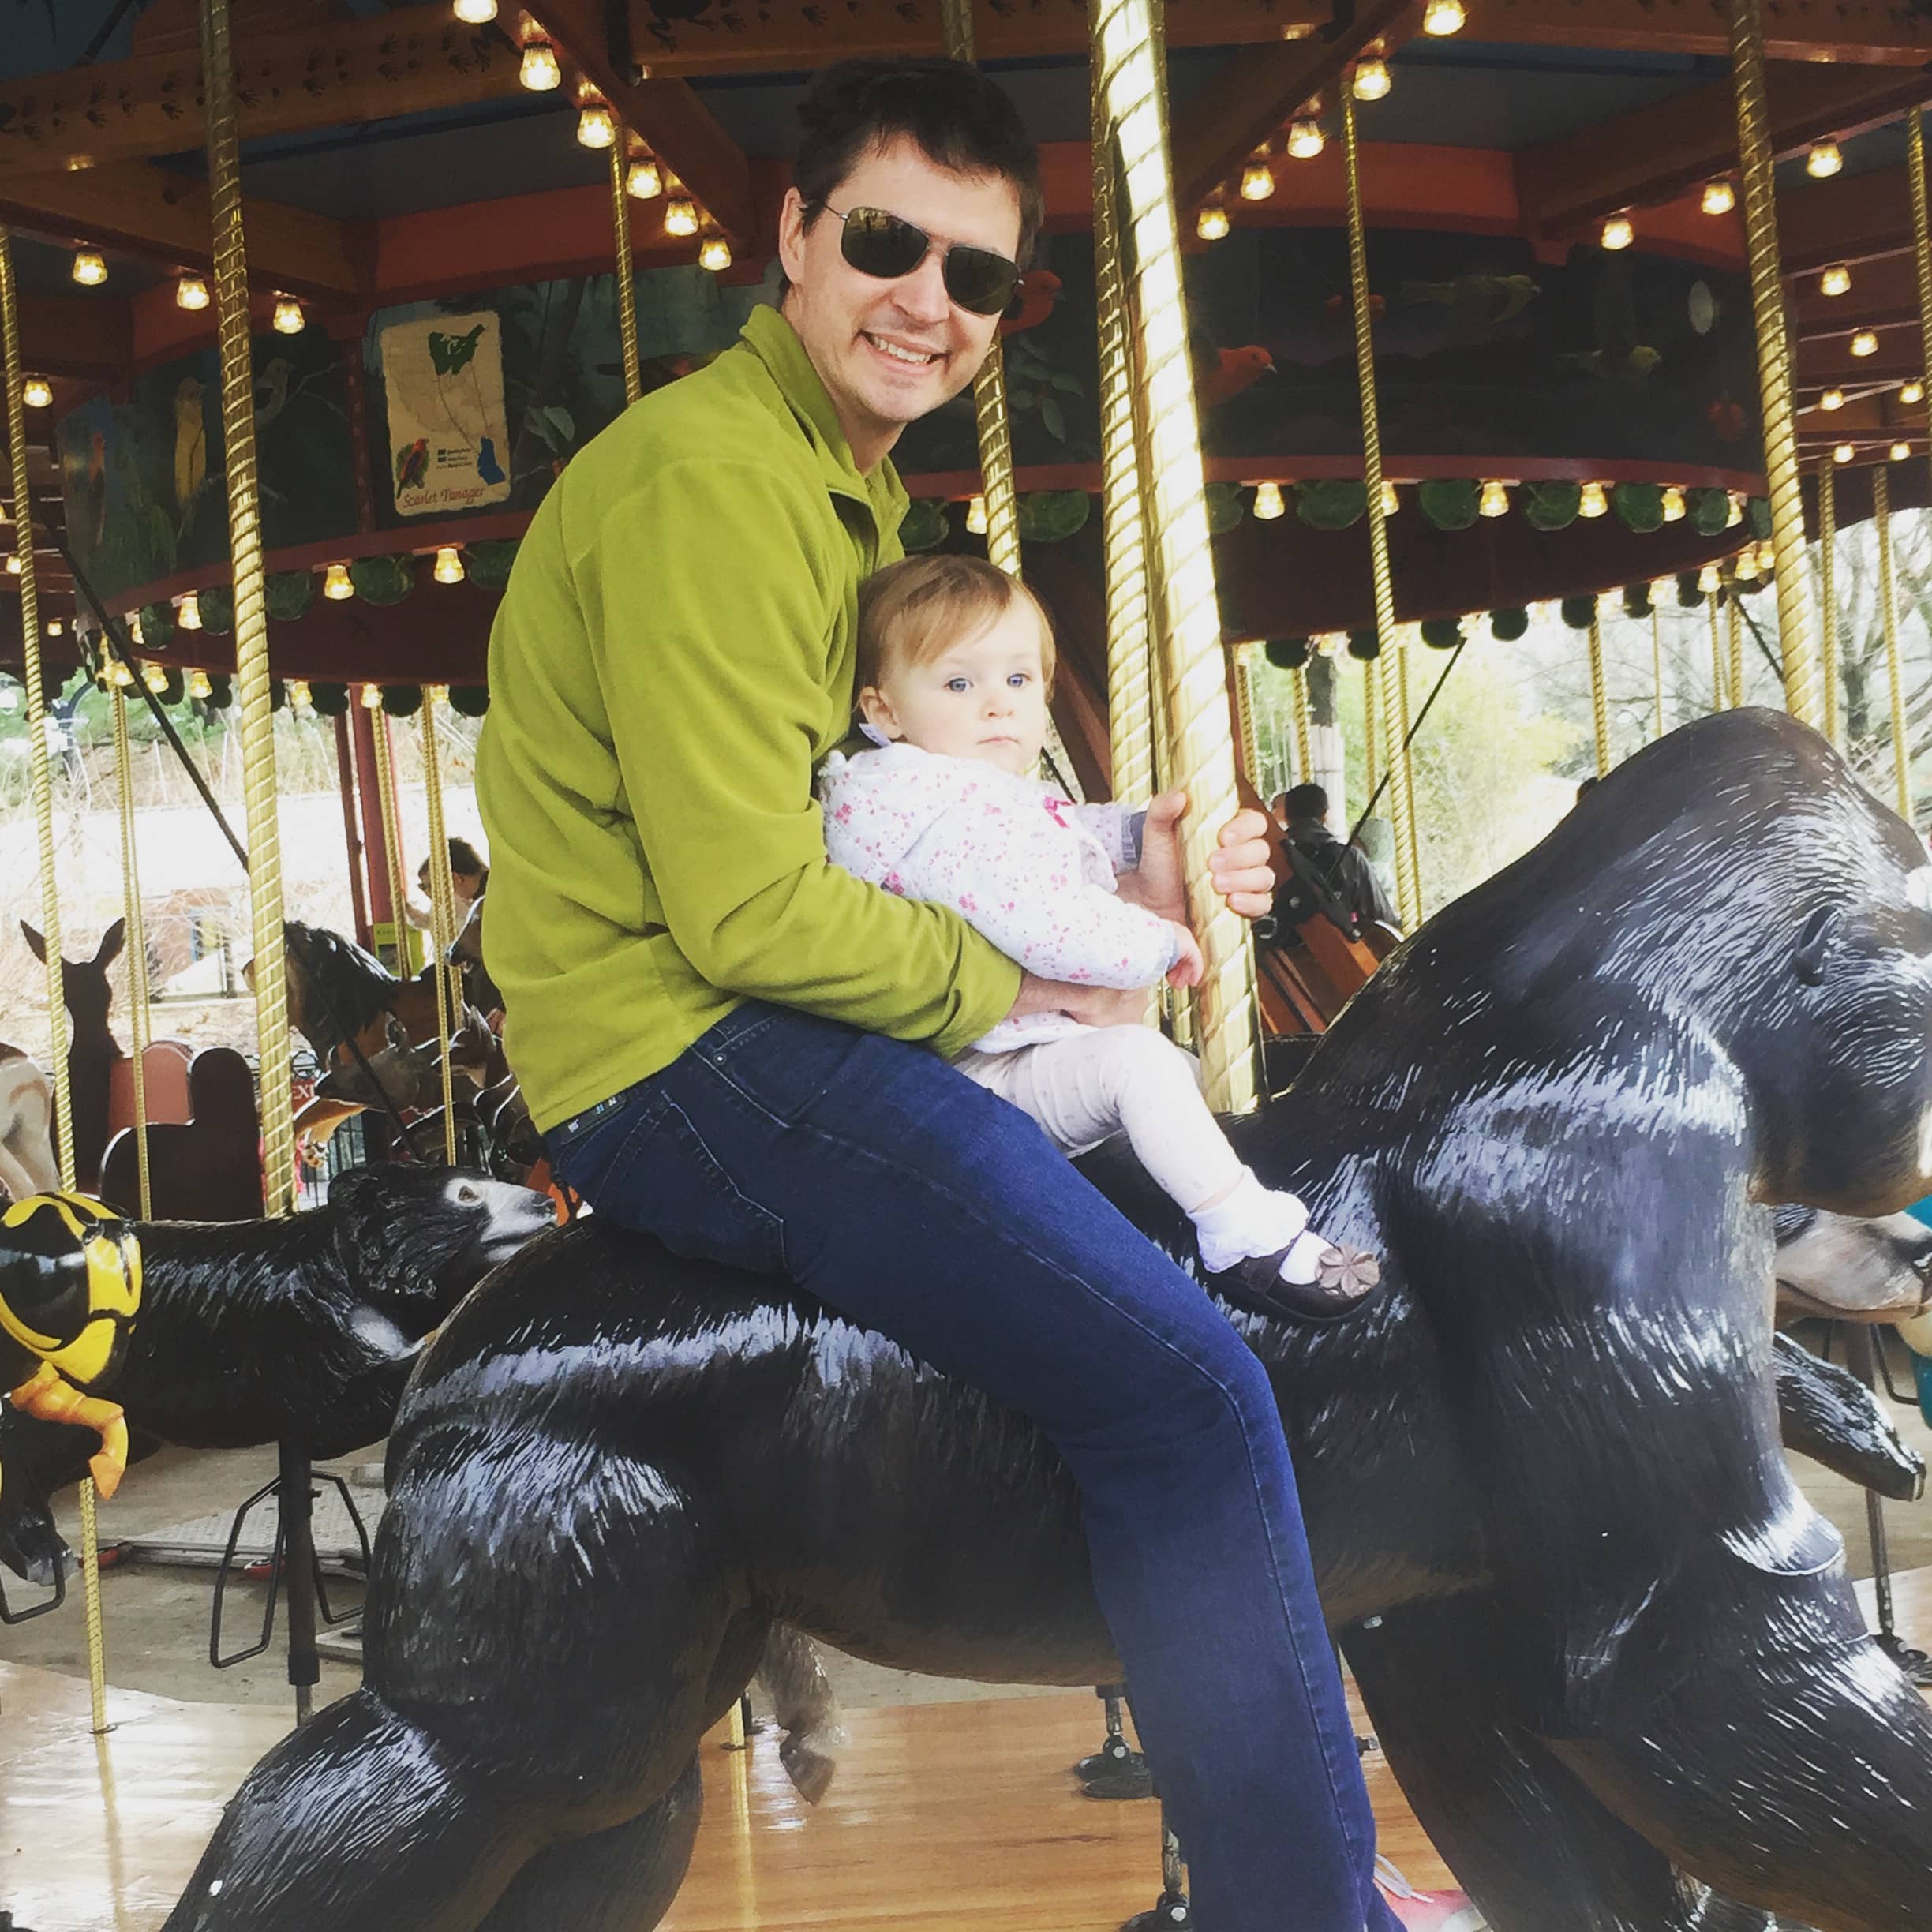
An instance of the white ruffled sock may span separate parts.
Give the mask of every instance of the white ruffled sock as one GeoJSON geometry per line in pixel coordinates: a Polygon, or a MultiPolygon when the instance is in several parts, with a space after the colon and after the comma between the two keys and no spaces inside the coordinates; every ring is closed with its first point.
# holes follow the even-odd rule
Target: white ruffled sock
{"type": "Polygon", "coordinates": [[[1293,1193],[1265,1189],[1245,1166],[1234,1188],[1221,1202],[1193,1214],[1199,1238],[1203,1264],[1210,1273],[1219,1273],[1250,1257],[1288,1249],[1279,1271],[1284,1281],[1299,1285],[1312,1284],[1318,1277],[1320,1259],[1330,1244],[1309,1229],[1307,1208],[1293,1193]]]}

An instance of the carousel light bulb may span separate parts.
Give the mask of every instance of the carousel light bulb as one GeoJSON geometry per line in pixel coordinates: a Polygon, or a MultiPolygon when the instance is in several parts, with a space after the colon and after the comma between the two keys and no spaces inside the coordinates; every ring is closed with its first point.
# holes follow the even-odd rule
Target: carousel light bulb
{"type": "Polygon", "coordinates": [[[373,711],[380,709],[382,703],[382,691],[377,684],[365,683],[361,689],[360,701],[362,708],[373,711]]]}
{"type": "Polygon", "coordinates": [[[496,19],[498,11],[497,0],[454,0],[453,14],[459,22],[468,25],[485,25],[496,19]]]}
{"type": "Polygon", "coordinates": [[[1769,574],[1774,572],[1777,566],[1777,552],[1774,542],[1770,539],[1765,539],[1758,546],[1758,559],[1761,572],[1769,574]]]}
{"type": "Polygon", "coordinates": [[[199,604],[198,593],[192,590],[185,594],[177,612],[178,627],[185,631],[200,631],[204,626],[199,604]]]}
{"type": "Polygon", "coordinates": [[[1834,412],[1842,408],[1847,400],[1842,389],[1833,388],[1824,391],[1819,399],[1818,408],[1827,412],[1834,412]]]}
{"type": "Polygon", "coordinates": [[[272,325],[276,332],[292,335],[301,333],[306,327],[305,314],[300,300],[289,295],[278,295],[274,306],[272,325]]]}
{"type": "Polygon", "coordinates": [[[984,535],[988,529],[987,510],[984,495],[974,495],[968,502],[964,526],[969,534],[984,535]]]}
{"type": "Polygon", "coordinates": [[[54,399],[51,385],[45,377],[30,375],[24,380],[21,393],[23,404],[28,408],[45,408],[50,406],[54,399]]]}
{"type": "Polygon", "coordinates": [[[576,136],[578,144],[593,150],[607,149],[614,145],[616,137],[616,124],[609,107],[601,102],[590,102],[580,107],[576,136]]]}
{"type": "Polygon", "coordinates": [[[150,661],[142,668],[142,682],[148,691],[158,695],[165,691],[168,676],[166,666],[150,661]]]}
{"type": "Polygon", "coordinates": [[[1354,96],[1358,101],[1370,102],[1383,99],[1390,93],[1392,84],[1389,69],[1385,61],[1379,58],[1370,58],[1359,62],[1355,68],[1352,86],[1354,96]]]}
{"type": "Polygon", "coordinates": [[[145,641],[143,625],[140,612],[137,610],[128,614],[126,626],[129,638],[133,644],[137,646],[144,645],[145,641]]]}
{"type": "Polygon", "coordinates": [[[306,709],[312,707],[312,691],[306,680],[292,679],[286,681],[285,693],[287,703],[291,709],[299,708],[306,709]]]}
{"type": "Polygon", "coordinates": [[[1428,0],[1422,22],[1424,32],[1432,36],[1447,36],[1459,32],[1466,23],[1466,13],[1462,0],[1428,0]]]}
{"type": "Polygon", "coordinates": [[[1850,354],[1857,358],[1868,358],[1877,354],[1879,346],[1878,338],[1875,331],[1868,329],[1859,331],[1853,335],[1849,345],[1850,354]]]}
{"type": "Polygon", "coordinates": [[[354,596],[354,586],[346,566],[340,562],[328,565],[324,575],[324,593],[326,597],[338,601],[354,596]]]}
{"type": "Polygon", "coordinates": [[[174,298],[177,307],[187,311],[204,310],[209,306],[211,299],[208,284],[203,277],[195,273],[181,275],[177,283],[174,298]]]}
{"type": "Polygon", "coordinates": [[[1670,522],[1683,520],[1687,513],[1687,504],[1683,489],[1676,486],[1668,486],[1663,491],[1661,501],[1662,515],[1664,522],[1670,522]]]}
{"type": "Polygon", "coordinates": [[[696,209],[691,200],[683,197],[677,197],[668,200],[664,213],[663,225],[665,234],[683,237],[695,234],[698,231],[698,222],[696,209]]]}
{"type": "Polygon", "coordinates": [[[189,672],[187,682],[189,695],[193,698],[204,701],[212,695],[212,681],[206,672],[197,668],[189,672]]]}
{"type": "Polygon", "coordinates": [[[524,47],[521,60],[519,78],[522,88],[533,92],[551,92],[560,86],[562,77],[560,66],[554,48],[546,41],[534,40],[524,47]]]}
{"type": "Polygon", "coordinates": [[[107,278],[107,268],[103,257],[98,250],[84,248],[76,253],[72,266],[72,279],[81,286],[95,286],[104,283],[107,278]]]}
{"type": "Polygon", "coordinates": [[[1901,439],[1891,444],[1889,454],[1891,461],[1896,462],[1905,460],[1911,455],[1910,443],[1901,439]]]}
{"type": "Polygon", "coordinates": [[[1230,224],[1226,209],[1216,204],[1210,204],[1200,209],[1196,219],[1196,233],[1199,238],[1210,242],[1223,238],[1230,232],[1230,224]]]}
{"type": "Polygon", "coordinates": [[[1906,381],[1899,390],[1898,400],[1903,405],[1915,405],[1924,401],[1925,390],[1923,382],[1915,380],[1906,381]]]}
{"type": "Polygon", "coordinates": [[[633,159],[628,167],[626,179],[627,193],[634,199],[646,200],[658,197],[663,192],[662,171],[655,159],[647,155],[633,159]]]}
{"type": "Polygon", "coordinates": [[[1319,122],[1312,118],[1301,118],[1293,122],[1286,138],[1286,152],[1290,158],[1299,159],[1312,159],[1318,156],[1325,150],[1327,138],[1319,122]]]}
{"type": "Polygon", "coordinates": [[[1848,465],[1855,459],[1855,450],[1851,444],[1841,444],[1835,447],[1833,452],[1833,461],[1840,465],[1848,465]]]}
{"type": "Polygon", "coordinates": [[[721,272],[731,266],[732,257],[728,242],[721,234],[706,237],[701,245],[698,258],[701,267],[713,272],[721,272]]]}
{"type": "Polygon", "coordinates": [[[1848,293],[1852,286],[1852,278],[1848,266],[1840,263],[1827,267],[1821,274],[1819,286],[1821,294],[1829,298],[1840,297],[1848,293]]]}
{"type": "Polygon", "coordinates": [[[449,698],[449,687],[446,684],[432,684],[424,687],[424,698],[425,704],[432,707],[447,706],[449,698]]]}
{"type": "Polygon", "coordinates": [[[1716,564],[1707,564],[1700,569],[1698,581],[1699,592],[1707,595],[1718,591],[1721,587],[1721,575],[1716,564]]]}
{"type": "Polygon", "coordinates": [[[1606,514],[1608,506],[1604,485],[1600,481],[1586,482],[1582,486],[1578,511],[1579,515],[1586,519],[1599,518],[1606,514]]]}
{"type": "Polygon", "coordinates": [[[1275,182],[1271,169],[1265,160],[1256,159],[1250,161],[1244,169],[1240,182],[1240,192],[1243,199],[1252,201],[1264,201],[1271,198],[1275,191],[1275,182]]]}
{"type": "Polygon", "coordinates": [[[17,553],[7,553],[5,566],[7,575],[17,575],[21,574],[22,567],[21,560],[17,553]]]}
{"type": "Polygon", "coordinates": [[[123,661],[117,657],[109,668],[108,675],[109,681],[113,686],[124,689],[131,687],[135,681],[133,671],[123,661]]]}
{"type": "Polygon", "coordinates": [[[1606,250],[1614,252],[1623,250],[1631,246],[1634,239],[1634,223],[1627,214],[1617,214],[1604,220],[1601,233],[1601,245],[1606,250]]]}
{"type": "Polygon", "coordinates": [[[1730,212],[1735,208],[1736,200],[1735,188],[1728,179],[1718,178],[1707,182],[1702,190],[1700,204],[1702,212],[1709,215],[1720,215],[1730,212]]]}
{"type": "Polygon", "coordinates": [[[1755,547],[1748,547],[1737,556],[1734,565],[1734,575],[1738,582],[1756,582],[1760,574],[1755,547]]]}
{"type": "Polygon", "coordinates": [[[1492,480],[1483,483],[1479,503],[1479,512],[1484,517],[1499,518],[1507,514],[1511,506],[1507,487],[1500,480],[1492,480]]]}
{"type": "Polygon", "coordinates": [[[1384,519],[1398,514],[1402,506],[1397,485],[1394,482],[1385,480],[1381,485],[1380,497],[1382,512],[1384,519]]]}
{"type": "Polygon", "coordinates": [[[1825,140],[1814,143],[1810,148],[1806,163],[1807,174],[1814,179],[1825,179],[1838,174],[1843,167],[1843,156],[1836,140],[1825,140]]]}
{"type": "Polygon", "coordinates": [[[47,635],[57,638],[65,635],[66,627],[63,620],[56,618],[49,621],[46,627],[47,635]]]}
{"type": "Polygon", "coordinates": [[[432,573],[434,579],[438,583],[450,585],[463,582],[466,573],[459,547],[447,545],[438,549],[432,573]]]}
{"type": "Polygon", "coordinates": [[[1735,528],[1743,523],[1745,511],[1745,498],[1742,492],[1732,490],[1729,494],[1729,504],[1725,526],[1726,529],[1735,528]]]}
{"type": "Polygon", "coordinates": [[[1258,520],[1267,521],[1279,519],[1285,514],[1286,506],[1279,483],[1267,480],[1256,485],[1251,514],[1258,520]]]}

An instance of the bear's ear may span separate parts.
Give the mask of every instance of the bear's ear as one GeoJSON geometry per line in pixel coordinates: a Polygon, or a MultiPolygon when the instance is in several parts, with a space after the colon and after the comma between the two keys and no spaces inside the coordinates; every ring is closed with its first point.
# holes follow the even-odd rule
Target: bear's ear
{"type": "Polygon", "coordinates": [[[1825,962],[1831,937],[1838,919],[1838,908],[1831,904],[1816,907],[1807,917],[1792,952],[1791,964],[1794,975],[1803,984],[1815,987],[1822,983],[1825,975],[1825,962]]]}

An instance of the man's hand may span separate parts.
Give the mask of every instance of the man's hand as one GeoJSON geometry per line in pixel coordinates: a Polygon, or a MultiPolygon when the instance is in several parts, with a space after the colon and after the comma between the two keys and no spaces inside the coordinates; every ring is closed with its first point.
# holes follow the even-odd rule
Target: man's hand
{"type": "MultiPolygon", "coordinates": [[[[1141,864],[1136,871],[1121,875],[1118,883],[1121,897],[1178,924],[1187,919],[1185,884],[1181,859],[1178,822],[1186,808],[1186,794],[1174,790],[1159,796],[1148,807],[1144,826],[1141,864]]],[[[1210,860],[1211,883],[1235,913],[1249,919],[1264,916],[1271,910],[1275,886],[1269,820],[1258,810],[1242,810],[1224,826],[1210,860]]]]}
{"type": "Polygon", "coordinates": [[[1189,928],[1176,922],[1175,932],[1180,954],[1166,975],[1168,984],[1180,989],[1199,986],[1204,977],[1204,960],[1199,944],[1189,928]]]}
{"type": "Polygon", "coordinates": [[[1084,1024],[1097,1028],[1140,1024],[1145,1018],[1150,995],[1147,989],[1121,990],[1045,980],[1029,972],[1024,972],[1020,992],[1007,1017],[1018,1019],[1046,1013],[1064,1013],[1084,1024]]]}

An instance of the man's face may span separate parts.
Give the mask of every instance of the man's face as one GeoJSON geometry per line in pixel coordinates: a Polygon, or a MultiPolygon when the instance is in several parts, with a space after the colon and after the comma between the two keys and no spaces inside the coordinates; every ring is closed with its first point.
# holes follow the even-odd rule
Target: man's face
{"type": "Polygon", "coordinates": [[[1010,256],[1017,253],[1020,220],[1017,193],[1001,178],[958,174],[935,165],[911,141],[898,140],[871,151],[856,164],[829,199],[841,215],[861,207],[881,209],[923,229],[935,244],[916,269],[895,280],[874,279],[848,266],[842,254],[843,223],[833,215],[819,209],[808,227],[797,190],[789,192],[781,217],[780,257],[791,284],[784,309],[827,391],[860,467],[868,468],[888,451],[904,425],[930,413],[971,383],[992,343],[999,317],[975,314],[953,302],[943,286],[942,250],[959,242],[1010,256]]]}

